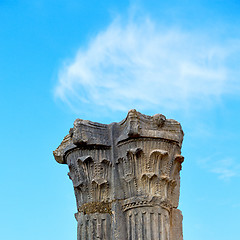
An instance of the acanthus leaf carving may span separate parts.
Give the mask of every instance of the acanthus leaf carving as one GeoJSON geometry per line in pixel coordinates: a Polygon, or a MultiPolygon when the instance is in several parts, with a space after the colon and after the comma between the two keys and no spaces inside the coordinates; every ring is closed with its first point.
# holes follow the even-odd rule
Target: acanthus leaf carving
{"type": "Polygon", "coordinates": [[[111,181],[111,176],[112,170],[111,172],[112,165],[110,161],[104,158],[99,161],[95,161],[90,155],[84,155],[77,158],[76,161],[70,161],[69,166],[70,171],[69,174],[70,179],[73,181],[73,185],[78,196],[80,204],[85,201],[85,202],[93,201],[91,202],[100,201],[108,201],[110,198],[109,186],[111,181]]]}
{"type": "Polygon", "coordinates": [[[171,176],[174,180],[177,177],[182,167],[181,164],[183,163],[184,159],[185,158],[181,155],[176,155],[174,158],[173,165],[171,173],[171,176]]]}

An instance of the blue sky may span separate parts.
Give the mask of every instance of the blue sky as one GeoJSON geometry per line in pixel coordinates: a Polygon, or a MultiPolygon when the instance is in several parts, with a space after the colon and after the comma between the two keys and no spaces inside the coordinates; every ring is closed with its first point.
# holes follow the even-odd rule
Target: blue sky
{"type": "Polygon", "coordinates": [[[183,212],[184,240],[234,240],[239,238],[240,190],[239,129],[240,115],[240,14],[240,1],[211,0],[133,1],[34,0],[10,1],[0,0],[0,73],[1,139],[0,210],[0,239],[9,240],[53,240],[76,239],[76,222],[73,215],[76,211],[72,184],[67,176],[67,167],[56,163],[51,153],[59,145],[76,118],[87,119],[104,123],[123,120],[129,109],[135,108],[143,113],[151,115],[161,113],[180,122],[185,133],[182,154],[186,157],[181,174],[181,185],[180,208],[183,212]]]}

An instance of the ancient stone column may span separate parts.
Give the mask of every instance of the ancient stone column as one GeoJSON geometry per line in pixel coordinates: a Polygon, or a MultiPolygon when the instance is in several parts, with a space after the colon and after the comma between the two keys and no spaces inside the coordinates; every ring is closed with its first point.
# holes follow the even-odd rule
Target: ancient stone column
{"type": "Polygon", "coordinates": [[[184,159],[181,155],[181,146],[183,138],[183,132],[180,124],[176,121],[159,114],[152,116],[143,115],[135,110],[130,110],[126,118],[120,122],[107,125],[79,119],[75,120],[74,127],[70,129],[69,133],[63,140],[59,147],[53,152],[57,162],[69,165],[69,177],[73,183],[78,210],[75,216],[78,223],[77,240],[92,240],[96,239],[107,240],[182,240],[182,216],[181,211],[177,209],[179,200],[180,180],[181,165],[184,159]]]}

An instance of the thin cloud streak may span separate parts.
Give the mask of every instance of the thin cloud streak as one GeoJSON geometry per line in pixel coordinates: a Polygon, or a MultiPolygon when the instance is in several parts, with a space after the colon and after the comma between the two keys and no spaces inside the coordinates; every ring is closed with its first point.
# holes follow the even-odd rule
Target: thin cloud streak
{"type": "Polygon", "coordinates": [[[233,94],[240,90],[240,83],[236,79],[235,73],[228,67],[228,60],[231,56],[232,52],[240,49],[237,41],[235,45],[227,46],[217,45],[214,41],[198,35],[184,32],[170,27],[166,30],[147,18],[143,21],[132,20],[124,24],[117,18],[111,25],[91,40],[86,48],[80,48],[74,59],[59,71],[59,77],[55,92],[55,96],[73,107],[77,108],[80,102],[98,107],[102,107],[114,110],[124,111],[134,107],[140,110],[157,108],[170,109],[184,109],[203,108],[212,104],[225,94],[233,94]]]}
{"type": "Polygon", "coordinates": [[[229,181],[231,179],[235,177],[239,177],[240,175],[240,164],[236,163],[237,162],[233,159],[234,158],[221,156],[221,154],[216,154],[209,157],[205,158],[204,158],[198,161],[201,167],[205,169],[210,172],[215,173],[218,177],[220,179],[225,181],[229,181]]]}

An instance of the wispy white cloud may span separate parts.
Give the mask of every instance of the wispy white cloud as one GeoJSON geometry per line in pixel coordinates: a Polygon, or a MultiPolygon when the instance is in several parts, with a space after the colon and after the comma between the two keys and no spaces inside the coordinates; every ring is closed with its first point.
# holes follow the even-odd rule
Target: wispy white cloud
{"type": "Polygon", "coordinates": [[[215,173],[218,177],[220,179],[228,181],[229,180],[234,177],[239,177],[240,175],[240,164],[236,163],[236,162],[233,158],[229,157],[221,157],[220,154],[213,154],[215,155],[199,160],[199,164],[204,168],[210,172],[215,173]]]}
{"type": "Polygon", "coordinates": [[[124,23],[119,19],[114,20],[112,24],[93,38],[85,48],[80,48],[74,59],[59,71],[59,77],[55,92],[55,96],[72,106],[77,108],[79,103],[85,103],[93,106],[125,111],[130,108],[147,109],[159,108],[166,109],[188,109],[205,107],[217,100],[224,94],[235,93],[240,89],[240,82],[236,81],[236,75],[229,67],[228,60],[232,53],[240,50],[238,41],[233,42],[229,45],[225,43],[224,47],[217,41],[195,33],[187,33],[175,28],[163,28],[148,18],[138,20],[132,19],[124,23]]]}

